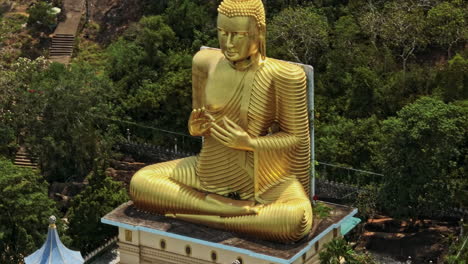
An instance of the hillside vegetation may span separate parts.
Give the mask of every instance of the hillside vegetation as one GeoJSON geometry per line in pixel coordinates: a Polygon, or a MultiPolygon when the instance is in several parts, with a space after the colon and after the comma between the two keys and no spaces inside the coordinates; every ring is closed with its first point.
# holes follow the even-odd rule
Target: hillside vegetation
{"type": "MultiPolygon", "coordinates": [[[[395,217],[417,219],[448,208],[457,207],[467,208],[468,184],[466,177],[468,157],[468,5],[466,1],[416,0],[348,0],[275,0],[264,1],[267,11],[267,53],[270,57],[312,65],[315,70],[315,102],[316,156],[319,161],[376,172],[385,176],[377,177],[366,174],[349,175],[345,172],[327,167],[319,172],[319,177],[362,186],[371,186],[376,198],[372,205],[374,209],[395,217]]],[[[39,55],[47,55],[46,46],[49,30],[21,14],[0,13],[0,155],[12,159],[20,144],[27,146],[32,153],[40,157],[40,175],[49,182],[83,181],[87,176],[97,192],[106,188],[93,179],[105,179],[104,169],[109,159],[117,155],[111,147],[125,139],[128,128],[134,141],[173,145],[177,136],[161,132],[165,130],[187,134],[186,123],[191,110],[191,59],[202,45],[217,47],[216,30],[217,0],[110,1],[92,1],[94,9],[78,39],[73,60],[69,66],[49,63],[39,55]]],[[[82,205],[87,200],[81,195],[73,204],[69,245],[84,245],[84,251],[89,251],[99,244],[90,234],[76,228],[80,214],[90,214],[82,205]]],[[[8,264],[13,253],[27,255],[35,247],[30,246],[12,253],[12,248],[0,252],[0,262],[8,264]]],[[[194,151],[189,137],[178,137],[179,147],[194,151]]],[[[112,206],[128,198],[121,193],[108,200],[112,206]]],[[[37,248],[42,241],[34,237],[31,241],[37,248]]],[[[4,227],[0,216],[0,241],[4,227]]],[[[93,198],[92,189],[87,188],[85,193],[93,198]]]]}

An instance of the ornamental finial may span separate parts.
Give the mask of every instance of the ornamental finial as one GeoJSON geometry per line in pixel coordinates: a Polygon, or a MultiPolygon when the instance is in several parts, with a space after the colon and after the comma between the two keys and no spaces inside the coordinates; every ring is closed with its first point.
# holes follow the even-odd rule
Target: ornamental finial
{"type": "Polygon", "coordinates": [[[49,217],[49,228],[56,228],[56,224],[55,226],[56,221],[56,217],[52,215],[52,216],[49,217]]]}

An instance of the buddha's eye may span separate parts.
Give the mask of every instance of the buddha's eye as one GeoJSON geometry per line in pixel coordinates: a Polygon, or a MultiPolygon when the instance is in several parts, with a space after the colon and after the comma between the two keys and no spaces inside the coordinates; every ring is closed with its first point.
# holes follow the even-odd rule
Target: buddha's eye
{"type": "Polygon", "coordinates": [[[227,35],[227,32],[224,30],[220,28],[218,28],[218,31],[220,35],[225,36],[227,35]]]}
{"type": "Polygon", "coordinates": [[[237,39],[242,39],[247,36],[248,36],[248,32],[233,32],[233,37],[235,37],[237,39]]]}

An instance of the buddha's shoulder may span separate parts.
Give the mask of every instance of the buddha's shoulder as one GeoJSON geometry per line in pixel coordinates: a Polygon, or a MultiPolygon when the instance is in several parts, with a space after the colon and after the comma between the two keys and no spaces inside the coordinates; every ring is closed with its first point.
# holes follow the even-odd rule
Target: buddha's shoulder
{"type": "Polygon", "coordinates": [[[192,63],[193,67],[203,71],[208,71],[212,66],[217,64],[224,56],[223,55],[219,49],[211,49],[207,48],[209,49],[204,49],[199,51],[194,55],[192,63]]]}
{"type": "Polygon", "coordinates": [[[271,58],[267,58],[264,63],[264,70],[269,71],[273,76],[271,77],[282,79],[290,79],[305,78],[305,73],[303,68],[299,65],[284,61],[271,58]]]}

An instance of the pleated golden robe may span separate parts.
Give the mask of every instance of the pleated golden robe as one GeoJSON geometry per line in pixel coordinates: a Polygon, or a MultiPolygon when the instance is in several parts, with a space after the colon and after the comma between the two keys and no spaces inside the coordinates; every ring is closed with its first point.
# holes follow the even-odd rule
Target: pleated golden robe
{"type": "Polygon", "coordinates": [[[226,116],[245,129],[249,135],[255,138],[258,144],[254,152],[234,149],[224,146],[211,137],[206,137],[199,157],[197,162],[196,173],[200,180],[201,188],[206,191],[226,196],[231,193],[238,193],[241,199],[255,200],[265,203],[271,200],[261,195],[272,187],[293,177],[299,180],[308,194],[309,188],[310,146],[306,94],[306,77],[303,69],[299,66],[273,59],[267,59],[253,72],[249,72],[227,104],[222,109],[207,109],[217,120],[226,116]],[[271,130],[278,130],[270,134],[271,130]]]}

